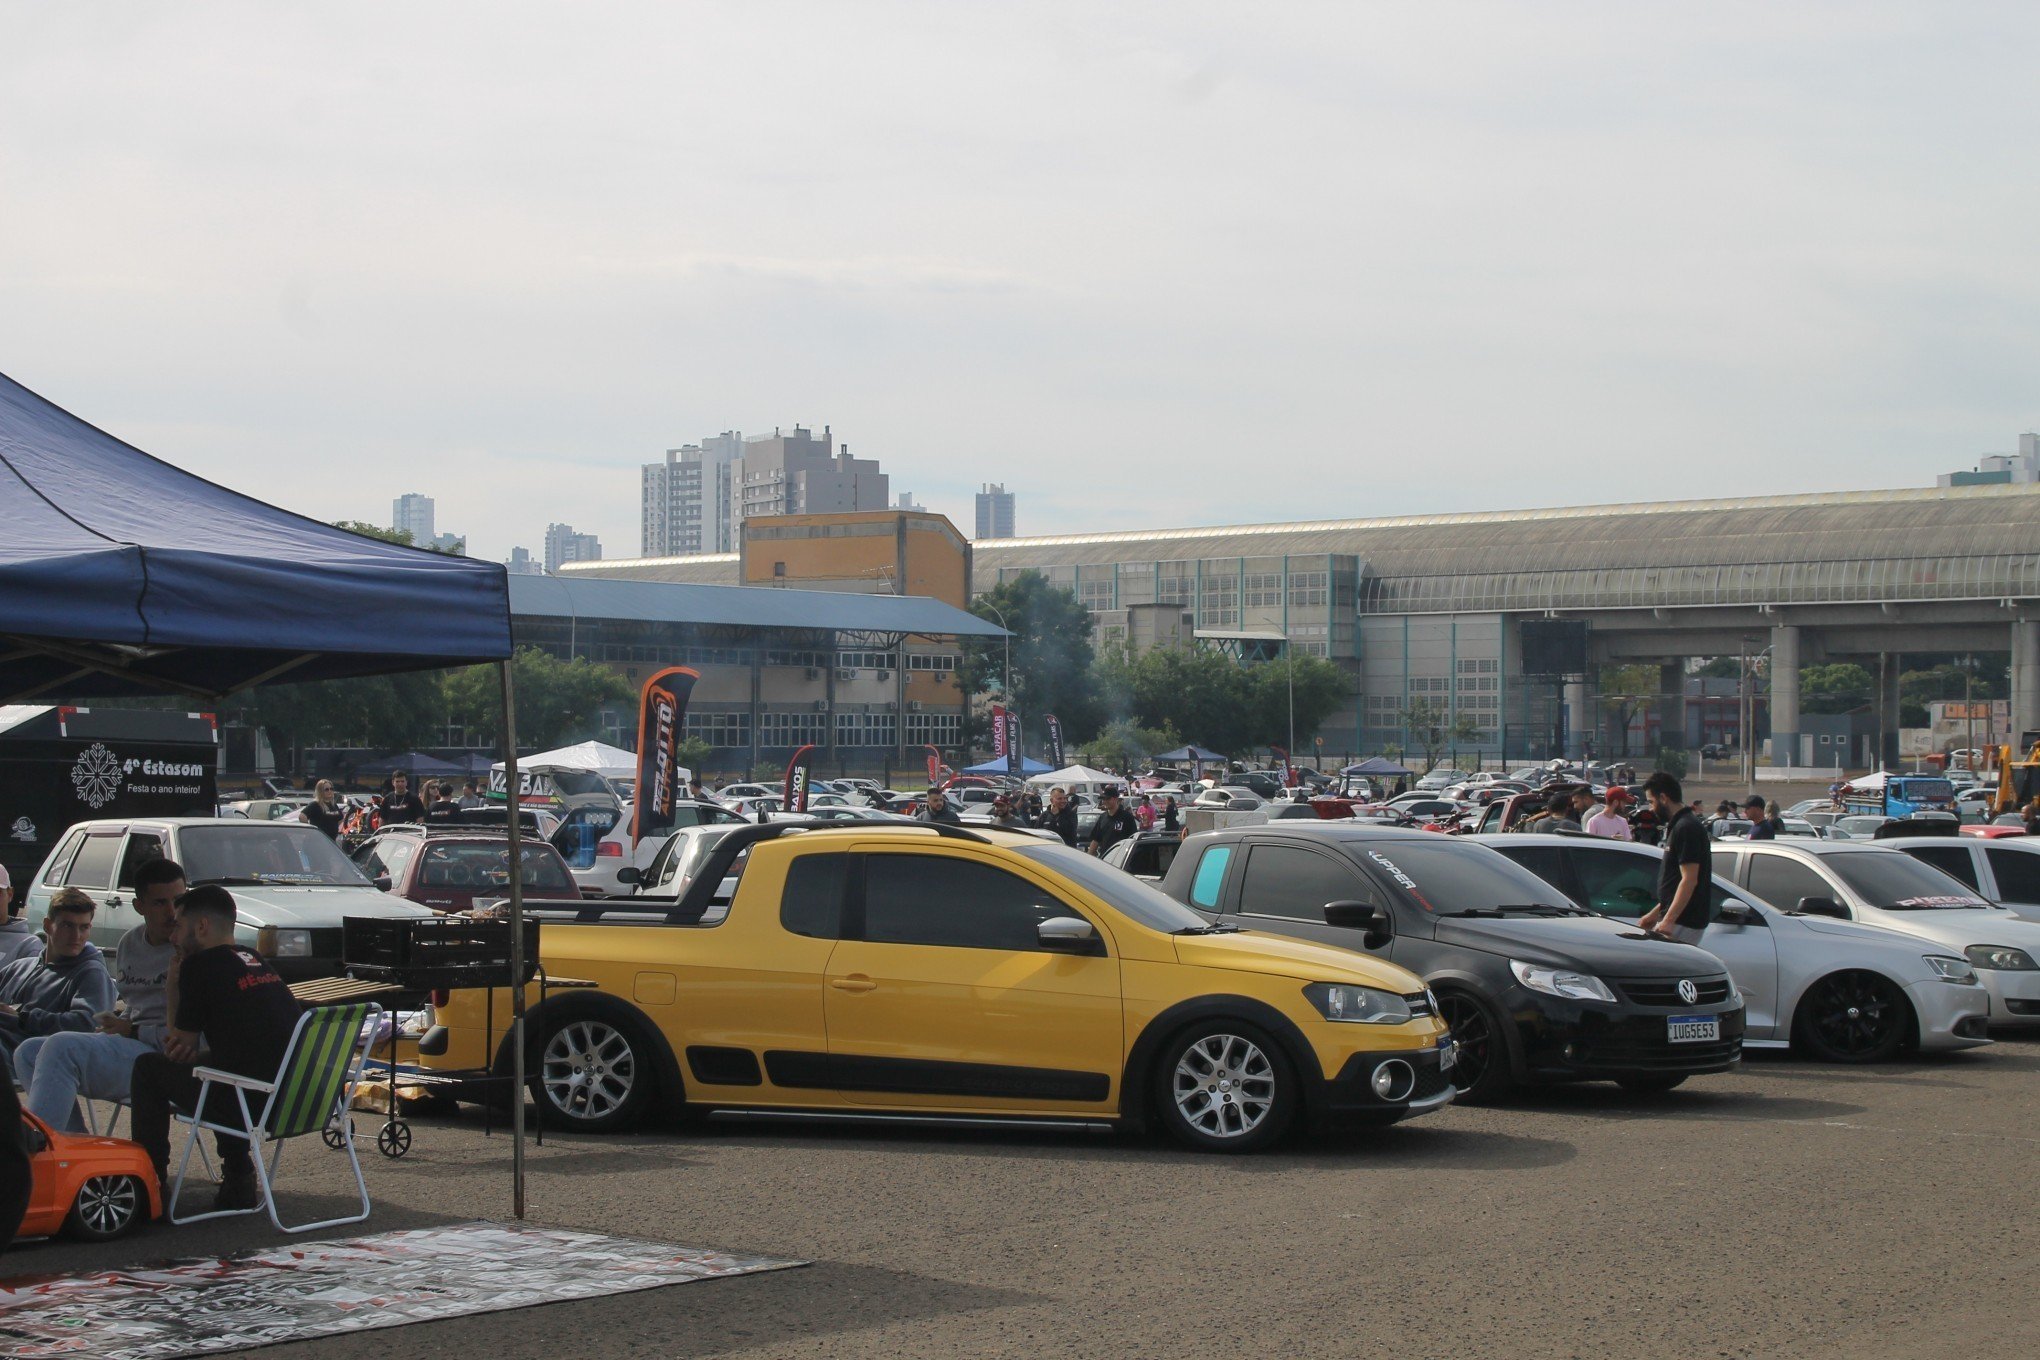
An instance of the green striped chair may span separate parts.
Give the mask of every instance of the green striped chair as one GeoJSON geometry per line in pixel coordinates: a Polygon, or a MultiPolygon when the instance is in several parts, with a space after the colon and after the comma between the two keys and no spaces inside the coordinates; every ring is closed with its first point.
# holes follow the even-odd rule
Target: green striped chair
{"type": "Polygon", "coordinates": [[[176,1120],[190,1126],[169,1199],[167,1217],[178,1224],[258,1211],[223,1210],[180,1216],[178,1206],[190,1158],[203,1130],[242,1136],[248,1139],[265,1209],[278,1231],[295,1233],[364,1221],[370,1213],[370,1200],[354,1145],[347,1104],[378,1030],[383,1008],[371,1003],[312,1008],[301,1015],[276,1075],[269,1081],[211,1068],[194,1070],[202,1085],[192,1114],[175,1113],[176,1120]],[[299,1136],[322,1134],[330,1129],[350,1160],[360,1197],[358,1214],[290,1227],[278,1218],[273,1184],[284,1143],[299,1136]],[[239,1123],[212,1122],[204,1116],[215,1085],[233,1090],[240,1117],[239,1123]],[[249,1092],[269,1097],[259,1120],[250,1112],[249,1092]]]}

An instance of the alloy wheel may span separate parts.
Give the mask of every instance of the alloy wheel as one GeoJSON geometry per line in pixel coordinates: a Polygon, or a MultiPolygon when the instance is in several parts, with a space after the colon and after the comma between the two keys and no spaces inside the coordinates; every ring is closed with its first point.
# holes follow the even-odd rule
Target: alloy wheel
{"type": "Polygon", "coordinates": [[[1269,1058],[1254,1042],[1237,1035],[1218,1033],[1199,1038],[1183,1051],[1173,1073],[1173,1094],[1178,1111],[1190,1127],[1213,1139],[1233,1139],[1249,1135],[1267,1119],[1276,1097],[1277,1076],[1269,1058]]]}
{"type": "Polygon", "coordinates": [[[136,1218],[140,1203],[140,1184],[131,1176],[97,1176],[87,1180],[80,1190],[76,1204],[78,1219],[94,1237],[109,1237],[121,1233],[136,1218]]]}
{"type": "Polygon", "coordinates": [[[1812,999],[1811,1022],[1819,1041],[1837,1057],[1859,1060],[1889,1054],[1901,1040],[1906,1011],[1887,983],[1868,972],[1844,973],[1821,981],[1812,999]]]}
{"type": "Polygon", "coordinates": [[[1451,1076],[1453,1084],[1462,1091],[1472,1091],[1481,1085],[1490,1064],[1494,1036],[1485,1010],[1475,1002],[1454,993],[1439,997],[1440,1016],[1447,1024],[1456,1047],[1456,1057],[1451,1076]]]}
{"type": "Polygon", "coordinates": [[[636,1082],[636,1053],[627,1037],[611,1025],[599,1020],[582,1019],[568,1022],[550,1036],[542,1057],[542,1085],[550,1104],[559,1112],[578,1121],[594,1121],[613,1115],[625,1105],[636,1082]]]}

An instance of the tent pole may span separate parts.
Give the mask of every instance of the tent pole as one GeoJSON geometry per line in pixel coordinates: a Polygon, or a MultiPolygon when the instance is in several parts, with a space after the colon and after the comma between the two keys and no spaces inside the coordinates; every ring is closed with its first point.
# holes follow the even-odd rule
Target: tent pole
{"type": "Polygon", "coordinates": [[[520,1222],[526,1217],[525,1138],[526,1055],[524,1022],[526,961],[524,950],[521,835],[521,799],[515,718],[515,696],[512,661],[506,658],[500,665],[503,718],[506,812],[509,858],[511,864],[509,906],[511,941],[511,1010],[513,1173],[513,1213],[520,1222]]]}

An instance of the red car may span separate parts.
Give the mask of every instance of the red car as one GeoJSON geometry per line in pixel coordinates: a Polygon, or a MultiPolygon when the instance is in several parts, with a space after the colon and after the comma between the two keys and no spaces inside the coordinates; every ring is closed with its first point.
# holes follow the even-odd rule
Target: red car
{"type": "MultiPolygon", "coordinates": [[[[353,860],[380,889],[445,913],[466,912],[479,900],[500,899],[508,895],[510,879],[508,838],[500,833],[465,828],[445,829],[407,825],[386,829],[358,848],[353,860]]],[[[581,889],[558,850],[546,841],[520,840],[520,853],[524,863],[523,888],[526,899],[581,900],[581,889]]]]}
{"type": "Polygon", "coordinates": [[[109,1240],[155,1218],[161,1211],[161,1191],[148,1156],[139,1145],[128,1140],[60,1132],[24,1111],[23,1136],[31,1158],[32,1192],[17,1235],[21,1237],[44,1237],[62,1234],[88,1241],[109,1240]]]}
{"type": "Polygon", "coordinates": [[[2023,825],[1993,824],[1963,825],[1958,833],[1964,836],[1987,839],[1995,839],[2011,837],[2024,837],[2027,833],[2023,825]]]}

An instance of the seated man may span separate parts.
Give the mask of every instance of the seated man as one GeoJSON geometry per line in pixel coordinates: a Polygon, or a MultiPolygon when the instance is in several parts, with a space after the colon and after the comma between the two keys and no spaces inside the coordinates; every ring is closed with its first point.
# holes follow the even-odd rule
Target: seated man
{"type": "Polygon", "coordinates": [[[4,920],[0,920],[0,967],[19,958],[40,953],[44,944],[24,914],[25,898],[14,894],[5,866],[0,866],[0,915],[4,915],[4,920]]]}
{"type": "Polygon", "coordinates": [[[55,893],[43,924],[47,942],[41,955],[18,958],[0,969],[0,1050],[10,1057],[25,1038],[65,1031],[89,1031],[96,1028],[96,1014],[111,1010],[116,1000],[115,986],[100,950],[88,942],[96,906],[91,896],[77,888],[64,888],[55,893]]]}
{"type": "Polygon", "coordinates": [[[173,861],[160,858],[146,862],[135,872],[135,906],[143,920],[116,944],[114,975],[125,1014],[100,1013],[95,1032],[64,1032],[26,1039],[15,1053],[16,1080],[28,1093],[26,1108],[53,1127],[74,1132],[82,1130],[76,1097],[127,1102],[133,1065],[140,1055],[160,1051],[170,1011],[176,899],[185,891],[184,871],[173,861]]]}
{"type": "MultiPolygon", "coordinates": [[[[200,1065],[266,1080],[273,1078],[292,1037],[302,1006],[258,952],[233,943],[237,908],[226,888],[204,884],[184,894],[177,902],[175,988],[176,1006],[160,1052],[137,1057],[131,1077],[132,1134],[153,1161],[168,1202],[169,1138],[172,1107],[192,1112],[202,1084],[192,1069],[200,1065]]],[[[227,1210],[259,1208],[260,1192],[246,1139],[219,1133],[216,1141],[224,1174],[214,1208],[227,1210]]],[[[239,1107],[233,1090],[215,1086],[204,1115],[216,1123],[239,1123],[239,1107]]],[[[265,1101],[259,1093],[248,1093],[249,1109],[259,1121],[265,1101]]]]}

